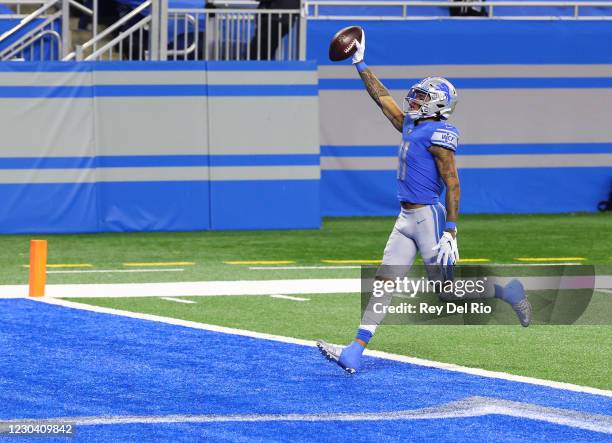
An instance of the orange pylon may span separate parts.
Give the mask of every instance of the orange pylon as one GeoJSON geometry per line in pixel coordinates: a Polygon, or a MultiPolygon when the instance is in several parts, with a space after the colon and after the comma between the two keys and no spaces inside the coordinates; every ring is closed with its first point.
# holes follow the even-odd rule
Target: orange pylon
{"type": "Polygon", "coordinates": [[[46,276],[47,254],[47,240],[31,240],[30,245],[30,262],[29,285],[29,297],[42,297],[45,293],[46,276]]]}

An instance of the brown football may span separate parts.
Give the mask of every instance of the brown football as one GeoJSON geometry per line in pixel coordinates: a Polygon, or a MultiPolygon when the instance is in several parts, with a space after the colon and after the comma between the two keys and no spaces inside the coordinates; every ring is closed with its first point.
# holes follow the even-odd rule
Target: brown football
{"type": "Polygon", "coordinates": [[[329,57],[331,61],[339,61],[344,60],[352,56],[356,49],[355,41],[361,41],[363,31],[361,27],[357,26],[349,26],[338,31],[334,36],[331,41],[329,49],[329,57]]]}

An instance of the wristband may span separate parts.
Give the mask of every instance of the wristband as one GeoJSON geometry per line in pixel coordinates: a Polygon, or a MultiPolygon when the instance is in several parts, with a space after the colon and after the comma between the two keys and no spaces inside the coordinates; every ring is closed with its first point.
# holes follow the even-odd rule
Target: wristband
{"type": "Polygon", "coordinates": [[[445,228],[446,230],[450,229],[453,230],[457,230],[457,224],[454,222],[449,222],[451,221],[447,222],[446,223],[445,228]]]}
{"type": "Polygon", "coordinates": [[[357,71],[360,73],[366,69],[367,67],[367,66],[363,60],[355,64],[357,71]]]}

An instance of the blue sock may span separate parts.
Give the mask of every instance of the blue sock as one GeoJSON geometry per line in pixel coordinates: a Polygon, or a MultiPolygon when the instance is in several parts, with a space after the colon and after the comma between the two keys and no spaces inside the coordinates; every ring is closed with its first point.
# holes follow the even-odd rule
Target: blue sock
{"type": "Polygon", "coordinates": [[[356,335],[355,339],[357,340],[357,339],[362,341],[368,344],[373,335],[373,333],[367,330],[359,328],[356,335]]]}
{"type": "Polygon", "coordinates": [[[495,291],[495,298],[499,298],[512,305],[513,305],[521,301],[525,297],[525,293],[522,285],[519,280],[513,279],[504,287],[496,284],[494,285],[495,291]]]}
{"type": "Polygon", "coordinates": [[[494,287],[495,294],[494,297],[497,298],[504,300],[503,299],[503,289],[501,285],[495,284],[494,287]]]}

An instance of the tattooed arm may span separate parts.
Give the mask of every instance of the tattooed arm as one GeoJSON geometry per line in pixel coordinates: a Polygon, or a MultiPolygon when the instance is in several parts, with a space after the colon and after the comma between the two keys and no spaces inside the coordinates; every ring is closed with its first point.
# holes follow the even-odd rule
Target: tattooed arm
{"type": "MultiPolygon", "coordinates": [[[[453,151],[434,145],[428,149],[433,155],[439,172],[447,188],[446,195],[447,222],[457,222],[460,198],[460,185],[455,160],[455,155],[453,151]]],[[[455,238],[456,230],[448,230],[455,238]]]]}
{"type": "Polygon", "coordinates": [[[404,115],[400,108],[393,98],[390,95],[388,90],[370,70],[369,68],[366,68],[359,73],[369,94],[392,124],[399,132],[402,132],[403,128],[404,115]]]}

